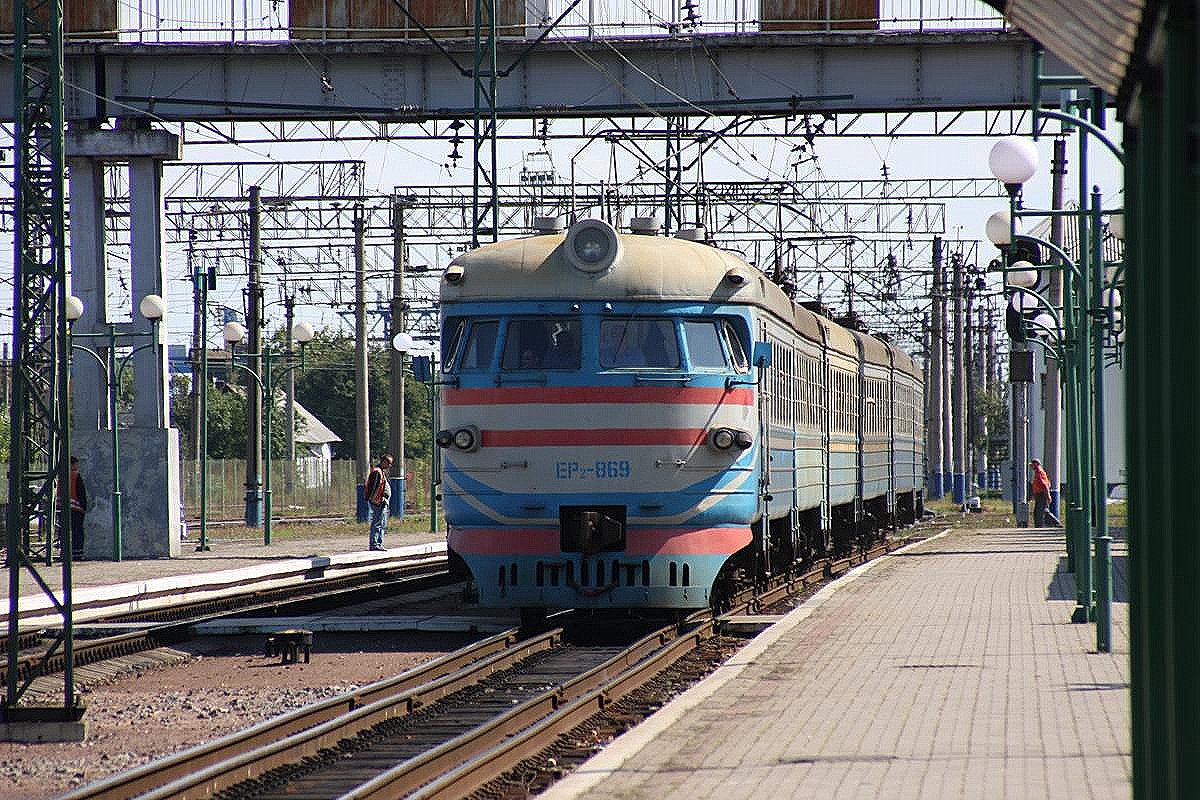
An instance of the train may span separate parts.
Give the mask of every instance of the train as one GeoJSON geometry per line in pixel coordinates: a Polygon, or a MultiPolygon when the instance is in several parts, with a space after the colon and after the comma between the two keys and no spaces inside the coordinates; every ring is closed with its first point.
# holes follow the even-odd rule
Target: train
{"type": "Polygon", "coordinates": [[[583,219],[565,228],[483,246],[453,259],[440,282],[441,348],[438,446],[441,450],[441,486],[451,562],[474,579],[480,605],[518,609],[531,617],[548,609],[685,610],[719,606],[743,586],[860,547],[889,528],[911,522],[924,513],[924,429],[922,372],[911,356],[887,341],[844,326],[801,305],[745,260],[693,236],[665,236],[643,222],[641,231],[620,232],[602,219],[583,219]]]}

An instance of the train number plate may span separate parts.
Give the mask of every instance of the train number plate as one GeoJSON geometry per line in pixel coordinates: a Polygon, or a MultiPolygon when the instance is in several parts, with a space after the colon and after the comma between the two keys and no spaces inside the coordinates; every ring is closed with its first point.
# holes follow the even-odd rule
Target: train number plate
{"type": "Polygon", "coordinates": [[[630,477],[631,472],[630,460],[599,460],[594,462],[560,461],[556,462],[554,468],[554,475],[556,480],[602,479],[620,479],[630,477]]]}

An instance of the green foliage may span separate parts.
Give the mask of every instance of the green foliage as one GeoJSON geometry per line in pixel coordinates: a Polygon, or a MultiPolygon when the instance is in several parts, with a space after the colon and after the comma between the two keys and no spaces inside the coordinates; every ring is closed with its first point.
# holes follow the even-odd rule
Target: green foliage
{"type": "MultiPolygon", "coordinates": [[[[334,458],[354,458],[356,401],[353,336],[345,332],[322,330],[306,347],[305,370],[296,374],[296,395],[298,400],[343,440],[333,445],[334,458]]],[[[390,354],[383,346],[371,345],[368,354],[369,426],[371,456],[388,450],[390,424],[389,402],[390,392],[390,354]]],[[[405,374],[405,455],[410,458],[428,455],[431,444],[431,409],[427,388],[405,374]]]]}
{"type": "Polygon", "coordinates": [[[8,463],[10,454],[10,409],[6,406],[0,406],[0,463],[8,463]]]}
{"type": "MultiPolygon", "coordinates": [[[[246,458],[247,410],[247,400],[242,389],[226,389],[210,386],[208,392],[208,438],[207,451],[209,459],[242,459],[246,458]]],[[[191,396],[185,381],[175,381],[172,385],[171,411],[173,424],[180,430],[181,448],[184,459],[196,458],[191,446],[191,396]]],[[[283,403],[277,399],[272,422],[272,458],[282,458],[286,450],[285,420],[283,403]]]]}
{"type": "Polygon", "coordinates": [[[987,429],[987,441],[982,441],[982,431],[977,435],[978,441],[972,442],[976,446],[987,446],[989,463],[996,464],[1000,463],[1008,458],[1009,416],[1007,405],[998,391],[985,392],[977,382],[975,387],[975,402],[986,419],[987,429]]]}
{"type": "MultiPolygon", "coordinates": [[[[305,348],[305,369],[295,371],[296,399],[318,419],[340,437],[341,441],[332,445],[334,459],[355,459],[355,430],[356,396],[354,370],[354,344],[352,334],[325,329],[319,332],[305,348]]],[[[208,421],[210,458],[245,458],[246,400],[241,390],[227,392],[210,387],[208,421]]],[[[389,438],[390,352],[381,346],[371,346],[368,356],[370,447],[372,457],[387,451],[389,438]]],[[[408,458],[428,457],[432,444],[430,395],[427,387],[405,374],[405,453],[408,458]]],[[[186,381],[178,380],[172,387],[172,419],[181,436],[185,451],[190,449],[191,411],[186,381]]],[[[285,444],[282,401],[277,404],[273,427],[273,457],[282,457],[285,444]]],[[[271,345],[282,353],[285,344],[281,336],[276,336],[271,345]]],[[[277,375],[277,387],[283,384],[277,375]]]]}

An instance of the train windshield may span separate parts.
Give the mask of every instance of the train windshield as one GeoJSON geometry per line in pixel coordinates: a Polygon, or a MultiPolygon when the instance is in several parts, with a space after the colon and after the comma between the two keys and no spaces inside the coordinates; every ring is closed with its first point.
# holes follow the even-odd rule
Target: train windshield
{"type": "Polygon", "coordinates": [[[691,369],[718,369],[723,370],[727,368],[727,362],[716,320],[685,320],[683,324],[684,335],[687,347],[691,369]]]}
{"type": "Polygon", "coordinates": [[[537,318],[512,320],[508,324],[501,364],[502,370],[577,370],[581,365],[581,333],[579,320],[574,318],[537,318]]]}
{"type": "Polygon", "coordinates": [[[493,319],[488,321],[476,321],[471,324],[468,336],[458,368],[462,371],[480,371],[489,369],[491,365],[499,328],[499,323],[493,319]]]}
{"type": "Polygon", "coordinates": [[[603,320],[600,327],[600,368],[660,368],[675,369],[680,366],[679,348],[673,321],[666,319],[603,320]]]}

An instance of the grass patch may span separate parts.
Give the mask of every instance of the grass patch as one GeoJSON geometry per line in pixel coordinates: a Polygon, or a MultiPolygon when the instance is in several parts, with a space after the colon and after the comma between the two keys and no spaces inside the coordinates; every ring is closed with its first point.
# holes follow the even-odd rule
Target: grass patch
{"type": "Polygon", "coordinates": [[[1009,501],[998,498],[981,498],[982,511],[978,513],[963,512],[960,506],[947,497],[936,500],[927,500],[925,505],[926,509],[935,513],[949,525],[955,528],[972,529],[1015,527],[1015,522],[1009,501]]]}

